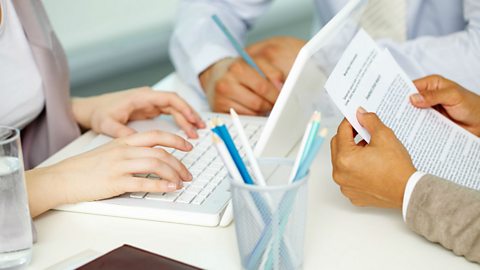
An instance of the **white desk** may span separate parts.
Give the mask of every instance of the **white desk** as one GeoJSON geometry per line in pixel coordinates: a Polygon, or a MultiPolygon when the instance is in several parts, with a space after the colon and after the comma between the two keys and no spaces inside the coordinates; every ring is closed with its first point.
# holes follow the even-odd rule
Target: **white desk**
{"type": "MultiPolygon", "coordinates": [[[[325,144],[312,172],[309,185],[308,212],[305,247],[305,269],[464,269],[478,269],[479,265],[471,263],[436,244],[430,242],[408,230],[402,219],[399,211],[353,207],[341,194],[337,186],[331,179],[331,170],[329,145],[325,144]]],[[[43,269],[86,250],[93,250],[103,253],[126,243],[207,269],[240,269],[240,263],[236,243],[234,225],[223,228],[214,228],[175,224],[55,211],[51,211],[34,220],[38,233],[38,242],[34,245],[32,262],[29,269],[43,269]]],[[[90,131],[49,159],[45,165],[62,159],[80,150],[95,137],[90,131]]],[[[181,96],[188,94],[183,87],[177,86],[173,77],[167,77],[158,87],[165,89],[180,89],[181,96]]],[[[202,104],[198,101],[197,107],[202,104]]]]}

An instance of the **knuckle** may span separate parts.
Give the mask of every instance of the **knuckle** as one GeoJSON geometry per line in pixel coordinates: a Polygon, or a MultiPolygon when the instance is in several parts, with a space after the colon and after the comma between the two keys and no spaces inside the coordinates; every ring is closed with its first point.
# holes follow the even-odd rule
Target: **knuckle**
{"type": "Polygon", "coordinates": [[[268,90],[268,85],[266,81],[260,80],[255,86],[257,93],[263,96],[267,94],[268,90]]]}
{"type": "Polygon", "coordinates": [[[274,46],[268,46],[264,49],[263,53],[268,59],[272,59],[275,58],[278,54],[278,48],[274,46]]]}
{"type": "Polygon", "coordinates": [[[215,92],[222,95],[226,95],[229,92],[230,88],[230,84],[227,80],[221,79],[216,83],[215,90],[215,92]]]}
{"type": "Polygon", "coordinates": [[[256,111],[261,111],[263,108],[263,101],[260,100],[260,99],[256,99],[252,101],[251,104],[252,109],[256,111]]]}
{"type": "Polygon", "coordinates": [[[340,155],[342,156],[337,157],[335,162],[339,169],[344,169],[349,167],[351,162],[350,157],[344,155],[340,155]]]}
{"type": "Polygon", "coordinates": [[[245,69],[244,64],[240,61],[236,61],[230,65],[229,70],[231,72],[235,74],[240,74],[244,73],[245,69]]]}

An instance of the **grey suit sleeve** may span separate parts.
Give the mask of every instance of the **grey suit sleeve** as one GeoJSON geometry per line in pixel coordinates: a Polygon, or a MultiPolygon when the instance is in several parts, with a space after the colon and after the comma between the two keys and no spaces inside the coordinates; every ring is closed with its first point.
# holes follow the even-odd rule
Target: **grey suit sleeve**
{"type": "Polygon", "coordinates": [[[451,250],[458,255],[465,256],[468,260],[480,263],[480,191],[469,189],[446,180],[430,175],[425,175],[417,184],[411,196],[408,207],[406,221],[409,228],[433,242],[438,242],[446,248],[451,250]]]}

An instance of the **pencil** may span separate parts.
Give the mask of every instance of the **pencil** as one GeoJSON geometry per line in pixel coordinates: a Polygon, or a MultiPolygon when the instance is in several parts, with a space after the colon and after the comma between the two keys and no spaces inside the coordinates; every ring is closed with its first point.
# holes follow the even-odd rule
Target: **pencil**
{"type": "Polygon", "coordinates": [[[266,78],[265,74],[263,73],[254,61],[247,53],[242,47],[240,44],[233,36],[217,15],[212,15],[212,17],[211,17],[215,23],[218,27],[223,33],[232,45],[237,52],[243,59],[246,63],[256,70],[263,78],[266,78]]]}
{"type": "Polygon", "coordinates": [[[266,183],[258,163],[244,130],[239,118],[238,115],[232,107],[230,111],[232,121],[238,133],[238,136],[243,147],[248,161],[251,167],[256,181],[258,185],[265,186],[266,183]]]}

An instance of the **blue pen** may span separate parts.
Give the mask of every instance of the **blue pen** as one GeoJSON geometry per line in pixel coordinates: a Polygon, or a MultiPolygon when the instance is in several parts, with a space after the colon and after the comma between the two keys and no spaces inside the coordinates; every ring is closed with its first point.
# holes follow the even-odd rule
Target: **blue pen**
{"type": "Polygon", "coordinates": [[[246,52],[239,43],[233,36],[220,19],[217,15],[212,15],[212,19],[224,34],[235,49],[239,55],[243,58],[243,60],[253,68],[264,78],[266,78],[265,74],[263,73],[253,60],[246,52]]]}
{"type": "Polygon", "coordinates": [[[254,183],[236,147],[231,136],[225,126],[226,125],[220,125],[212,129],[212,131],[216,133],[224,142],[228,150],[244,181],[247,184],[253,185],[254,183]]]}

